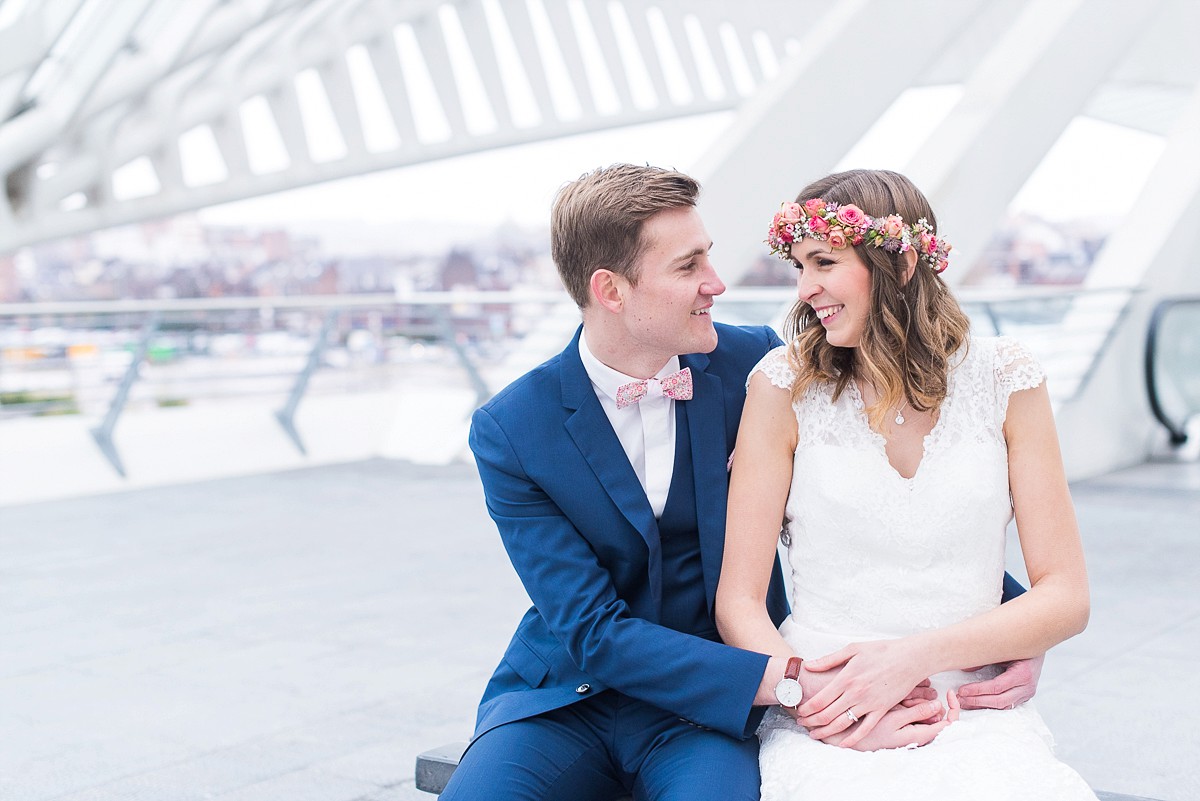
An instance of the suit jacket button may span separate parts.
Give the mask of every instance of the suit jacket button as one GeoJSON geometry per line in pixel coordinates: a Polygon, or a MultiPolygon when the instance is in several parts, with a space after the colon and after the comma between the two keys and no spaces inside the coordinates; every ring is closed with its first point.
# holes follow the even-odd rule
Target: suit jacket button
{"type": "Polygon", "coordinates": [[[576,690],[577,693],[582,694],[589,692],[591,688],[589,683],[585,683],[578,686],[576,690]]]}

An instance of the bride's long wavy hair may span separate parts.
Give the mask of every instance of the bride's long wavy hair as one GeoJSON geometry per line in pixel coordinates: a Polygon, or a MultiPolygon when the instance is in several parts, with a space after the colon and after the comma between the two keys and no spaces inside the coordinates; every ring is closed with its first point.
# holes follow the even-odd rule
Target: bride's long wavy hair
{"type": "MultiPolygon", "coordinates": [[[[823,327],[810,306],[799,299],[788,316],[785,326],[789,360],[798,377],[791,391],[797,400],[813,382],[833,382],[836,400],[852,379],[869,382],[876,390],[877,400],[866,409],[871,428],[881,431],[889,411],[906,401],[917,411],[938,410],[946,395],[950,358],[969,341],[969,320],[940,276],[919,258],[911,278],[905,282],[906,256],[863,244],[853,247],[869,270],[871,279],[871,309],[858,347],[836,347],[827,341],[823,327]]],[[[841,204],[854,203],[874,218],[898,213],[908,225],[925,217],[939,236],[936,217],[926,197],[908,178],[895,172],[879,170],[852,170],[823,177],[804,188],[797,197],[798,203],[814,197],[841,204]]]]}

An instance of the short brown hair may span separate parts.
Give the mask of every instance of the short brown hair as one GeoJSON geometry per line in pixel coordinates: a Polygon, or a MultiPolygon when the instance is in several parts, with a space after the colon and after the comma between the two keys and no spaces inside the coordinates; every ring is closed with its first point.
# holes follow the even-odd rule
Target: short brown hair
{"type": "MultiPolygon", "coordinates": [[[[867,380],[875,386],[879,398],[867,411],[872,428],[880,429],[887,411],[907,401],[916,411],[937,410],[947,394],[950,360],[959,348],[969,344],[969,319],[943,281],[924,260],[919,258],[911,279],[905,282],[906,256],[863,244],[854,247],[871,274],[871,309],[860,344],[855,349],[832,346],[810,305],[798,300],[786,321],[785,334],[790,340],[789,353],[799,376],[792,393],[797,399],[808,385],[816,381],[834,382],[836,398],[852,378],[867,380]]],[[[908,225],[924,217],[940,236],[934,211],[923,193],[904,175],[886,170],[852,170],[823,177],[801,190],[796,202],[819,197],[827,202],[854,203],[873,218],[898,213],[908,225]]]]}
{"type": "Polygon", "coordinates": [[[638,278],[636,264],[646,245],[641,235],[644,222],[658,212],[681,207],[694,207],[700,190],[699,183],[689,176],[673,170],[646,165],[614,164],[588,173],[562,187],[555,198],[551,216],[551,253],[563,284],[580,309],[590,303],[590,279],[597,269],[609,269],[635,284],[638,278]]]}

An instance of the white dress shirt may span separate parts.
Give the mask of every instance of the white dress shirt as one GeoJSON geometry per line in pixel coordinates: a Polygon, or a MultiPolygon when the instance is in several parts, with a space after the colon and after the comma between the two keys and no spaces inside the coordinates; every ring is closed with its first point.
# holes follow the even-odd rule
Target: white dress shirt
{"type": "MultiPolygon", "coordinates": [[[[602,363],[587,347],[585,329],[579,340],[580,357],[598,398],[646,494],[656,518],[661,516],[667,500],[673,473],[676,438],[674,400],[663,395],[660,381],[652,380],[647,381],[647,395],[637,403],[618,410],[616,402],[617,391],[620,386],[640,379],[628,376],[602,363]]],[[[654,378],[660,378],[680,370],[678,356],[673,356],[654,378]]]]}

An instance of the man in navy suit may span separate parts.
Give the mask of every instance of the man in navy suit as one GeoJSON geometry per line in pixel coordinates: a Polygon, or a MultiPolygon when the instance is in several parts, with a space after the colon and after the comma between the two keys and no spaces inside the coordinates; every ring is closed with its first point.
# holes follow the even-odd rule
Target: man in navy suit
{"type": "MultiPolygon", "coordinates": [[[[647,166],[615,165],[587,174],[559,191],[552,214],[552,253],[564,284],[582,311],[583,324],[564,352],[514,382],[474,414],[470,437],[488,505],[516,571],[533,601],[484,693],[473,740],[442,799],[608,800],[630,792],[639,798],[729,801],[759,797],[756,728],[765,705],[774,704],[789,661],[722,645],[712,615],[724,539],[727,473],[751,368],[781,340],[769,329],[714,325],[709,310],[725,288],[708,257],[712,243],[694,206],[700,186],[685,174],[647,166]]],[[[928,741],[922,721],[939,712],[938,702],[918,699],[912,707],[897,707],[866,746],[881,747],[928,741]]],[[[766,600],[778,625],[788,610],[778,564],[766,600]]],[[[802,672],[798,680],[807,695],[832,675],[802,672]]],[[[1035,678],[1020,683],[1014,698],[1031,696],[1035,678]]],[[[1008,706],[1006,693],[993,703],[1008,706]]]]}

